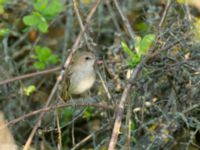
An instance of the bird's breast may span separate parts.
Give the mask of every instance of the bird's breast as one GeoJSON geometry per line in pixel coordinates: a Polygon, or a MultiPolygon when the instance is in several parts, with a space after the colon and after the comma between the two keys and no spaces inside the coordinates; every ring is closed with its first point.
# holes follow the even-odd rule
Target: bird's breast
{"type": "Polygon", "coordinates": [[[89,70],[85,71],[79,71],[75,74],[74,74],[71,76],[70,87],[69,89],[71,94],[81,94],[90,89],[94,83],[95,81],[95,74],[94,70],[89,71],[89,70]]]}

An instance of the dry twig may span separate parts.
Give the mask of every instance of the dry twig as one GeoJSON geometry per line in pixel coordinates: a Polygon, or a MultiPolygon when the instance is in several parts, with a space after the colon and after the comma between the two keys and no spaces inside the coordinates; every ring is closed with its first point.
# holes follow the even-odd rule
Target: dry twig
{"type": "Polygon", "coordinates": [[[56,72],[62,69],[60,68],[62,67],[54,67],[56,68],[49,69],[42,71],[30,73],[15,77],[5,80],[1,82],[0,81],[0,85],[6,84],[9,83],[16,81],[25,79],[30,78],[36,76],[42,75],[46,75],[51,73],[56,72]]]}
{"type": "Polygon", "coordinates": [[[135,34],[131,27],[131,26],[128,19],[127,18],[123,13],[120,7],[118,2],[116,1],[118,0],[113,0],[116,7],[121,17],[123,22],[124,22],[124,24],[126,27],[130,36],[134,41],[135,37],[135,34]]]}
{"type": "Polygon", "coordinates": [[[68,102],[70,103],[59,104],[55,106],[51,106],[44,108],[36,110],[24,115],[10,121],[5,125],[8,126],[9,126],[21,121],[32,116],[36,115],[40,113],[45,112],[56,109],[61,108],[73,106],[76,108],[81,107],[89,107],[87,106],[93,107],[105,109],[109,109],[113,110],[114,109],[114,105],[113,107],[106,104],[93,103],[87,102],[78,102],[76,103],[72,102],[68,102]]]}

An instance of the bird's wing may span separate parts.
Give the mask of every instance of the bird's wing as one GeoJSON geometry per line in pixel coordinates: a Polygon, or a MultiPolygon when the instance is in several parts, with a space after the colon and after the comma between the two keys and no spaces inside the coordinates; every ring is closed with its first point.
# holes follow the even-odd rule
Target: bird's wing
{"type": "Polygon", "coordinates": [[[72,73],[68,70],[72,70],[70,69],[68,69],[65,74],[63,80],[61,82],[59,90],[60,92],[60,97],[64,100],[66,100],[70,98],[69,88],[70,82],[70,77],[72,73]]]}

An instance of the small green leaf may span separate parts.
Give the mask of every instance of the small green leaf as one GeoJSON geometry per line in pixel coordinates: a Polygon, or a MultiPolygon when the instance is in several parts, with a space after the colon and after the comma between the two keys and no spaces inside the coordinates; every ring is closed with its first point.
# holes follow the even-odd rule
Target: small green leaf
{"type": "Polygon", "coordinates": [[[42,14],[46,19],[50,19],[59,13],[60,13],[63,8],[63,6],[61,2],[57,0],[37,0],[35,4],[34,2],[34,9],[42,14]]]}
{"type": "Polygon", "coordinates": [[[51,55],[48,59],[49,62],[53,64],[56,64],[59,60],[58,56],[55,55],[51,55]]]}
{"type": "MultiPolygon", "coordinates": [[[[124,51],[129,55],[130,59],[128,60],[127,61],[128,65],[130,68],[134,68],[140,61],[141,60],[141,56],[136,53],[133,53],[130,49],[125,42],[121,42],[121,45],[124,51]]],[[[137,44],[137,40],[136,43],[137,45],[140,41],[139,37],[138,40],[139,41],[137,44]]]]}
{"type": "Polygon", "coordinates": [[[44,21],[39,23],[38,28],[41,32],[46,33],[48,30],[48,23],[45,21],[47,20],[44,21]]]}
{"type": "Polygon", "coordinates": [[[149,34],[145,36],[144,36],[142,40],[139,45],[139,50],[138,54],[141,55],[146,54],[149,49],[153,43],[153,42],[155,38],[155,34],[149,34]]]}
{"type": "Polygon", "coordinates": [[[23,23],[24,21],[25,25],[32,26],[36,26],[38,23],[39,25],[40,19],[37,15],[33,14],[31,15],[30,15],[23,17],[23,23]]]}
{"type": "Polygon", "coordinates": [[[44,10],[44,8],[45,10],[48,4],[48,0],[38,0],[32,5],[34,5],[34,9],[39,12],[45,11],[44,10]]]}
{"type": "Polygon", "coordinates": [[[137,55],[139,54],[134,54],[134,57],[132,59],[128,60],[128,66],[131,68],[135,68],[135,67],[141,60],[141,56],[137,55]]]}
{"type": "Polygon", "coordinates": [[[47,65],[52,64],[56,64],[59,60],[58,56],[53,54],[51,49],[47,47],[36,46],[34,52],[35,50],[35,54],[31,57],[37,60],[38,61],[34,63],[34,67],[37,69],[41,69],[40,70],[45,68],[47,65]]]}
{"type": "Polygon", "coordinates": [[[51,3],[50,2],[47,8],[47,10],[46,8],[43,12],[45,16],[53,17],[59,13],[60,13],[63,8],[63,5],[61,4],[62,3],[57,0],[53,0],[51,3]]]}
{"type": "Polygon", "coordinates": [[[124,51],[129,55],[131,59],[133,58],[135,54],[130,50],[128,46],[125,42],[121,42],[121,45],[124,51]]]}
{"type": "Polygon", "coordinates": [[[135,41],[134,41],[136,53],[138,54],[140,50],[141,37],[140,36],[136,36],[135,41]]]}
{"type": "Polygon", "coordinates": [[[45,65],[46,67],[45,63],[41,62],[36,62],[33,64],[34,68],[41,70],[45,69],[45,65]]]}
{"type": "Polygon", "coordinates": [[[136,24],[136,29],[143,33],[147,33],[149,26],[144,22],[140,22],[136,24]]]}
{"type": "Polygon", "coordinates": [[[31,86],[25,87],[24,86],[23,91],[25,95],[30,96],[30,94],[32,94],[35,90],[36,92],[36,87],[33,85],[29,85],[31,86]]]}
{"type": "Polygon", "coordinates": [[[4,12],[4,6],[0,4],[0,14],[3,14],[4,12]]]}
{"type": "Polygon", "coordinates": [[[3,28],[1,29],[0,30],[0,36],[3,36],[1,37],[8,35],[10,31],[11,30],[7,28],[3,28]]]}
{"type": "Polygon", "coordinates": [[[83,115],[83,119],[84,118],[88,120],[91,119],[92,115],[93,117],[94,111],[95,109],[91,107],[89,107],[84,111],[83,115]]]}
{"type": "Polygon", "coordinates": [[[46,33],[48,30],[48,24],[45,18],[38,12],[33,12],[32,14],[27,16],[23,17],[23,22],[27,25],[29,26],[38,28],[39,30],[40,31],[44,33],[46,33]]]}
{"type": "Polygon", "coordinates": [[[35,47],[36,57],[40,62],[46,63],[48,60],[48,59],[52,54],[51,50],[47,47],[43,47],[37,46],[35,47]]]}
{"type": "Polygon", "coordinates": [[[6,0],[0,0],[0,5],[2,5],[6,3],[8,1],[6,0]]]}
{"type": "Polygon", "coordinates": [[[139,64],[137,63],[140,62],[141,58],[141,56],[137,54],[136,53],[133,59],[133,61],[135,64],[139,64]]]}

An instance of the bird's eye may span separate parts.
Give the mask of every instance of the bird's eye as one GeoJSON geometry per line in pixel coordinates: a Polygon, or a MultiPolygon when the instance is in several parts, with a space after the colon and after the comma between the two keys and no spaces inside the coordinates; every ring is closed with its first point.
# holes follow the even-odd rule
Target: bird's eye
{"type": "Polygon", "coordinates": [[[88,57],[85,57],[85,60],[90,60],[92,58],[88,57]]]}

